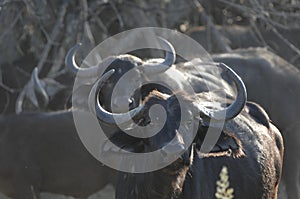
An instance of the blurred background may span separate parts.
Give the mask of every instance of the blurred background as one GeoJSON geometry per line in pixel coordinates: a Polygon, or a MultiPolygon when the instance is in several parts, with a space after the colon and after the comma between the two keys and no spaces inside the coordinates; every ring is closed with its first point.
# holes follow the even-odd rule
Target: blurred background
{"type": "MultiPolygon", "coordinates": [[[[43,0],[0,0],[0,115],[30,111],[53,111],[65,109],[70,107],[70,99],[74,78],[74,74],[67,70],[64,63],[66,53],[72,46],[79,42],[83,44],[78,53],[78,63],[82,60],[92,48],[110,36],[129,29],[148,26],[174,29],[190,36],[197,41],[210,53],[224,53],[240,48],[263,47],[276,54],[294,66],[300,69],[300,0],[294,0],[154,0],[43,0]],[[49,101],[41,103],[38,96],[33,93],[32,74],[34,67],[38,67],[38,76],[49,97],[49,101]]],[[[108,198],[112,197],[113,188],[109,186],[102,192],[90,197],[90,199],[108,198]]],[[[67,198],[62,196],[45,194],[41,198],[67,198]]]]}

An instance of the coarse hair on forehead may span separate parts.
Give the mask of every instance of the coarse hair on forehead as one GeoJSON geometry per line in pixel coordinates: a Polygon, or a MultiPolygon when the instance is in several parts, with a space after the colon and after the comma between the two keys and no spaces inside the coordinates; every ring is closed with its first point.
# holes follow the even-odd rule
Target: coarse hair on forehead
{"type": "Polygon", "coordinates": [[[163,100],[167,100],[167,99],[175,97],[179,97],[184,100],[192,102],[192,101],[196,100],[197,96],[196,95],[194,96],[189,94],[184,91],[181,91],[181,90],[173,92],[171,95],[158,91],[160,90],[155,89],[151,91],[150,91],[148,95],[144,98],[144,102],[149,100],[151,98],[155,98],[163,100]]]}

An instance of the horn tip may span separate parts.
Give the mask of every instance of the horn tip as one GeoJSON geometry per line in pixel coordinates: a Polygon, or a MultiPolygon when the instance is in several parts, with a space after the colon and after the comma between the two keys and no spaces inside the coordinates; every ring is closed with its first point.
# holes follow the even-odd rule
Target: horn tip
{"type": "Polygon", "coordinates": [[[36,67],[33,69],[33,73],[38,73],[38,67],[36,67]]]}
{"type": "Polygon", "coordinates": [[[73,49],[77,50],[78,48],[82,46],[82,43],[80,42],[76,44],[73,46],[73,49]]]}
{"type": "Polygon", "coordinates": [[[115,74],[115,69],[112,69],[108,71],[107,74],[109,76],[113,74],[114,72],[115,74]]]}
{"type": "Polygon", "coordinates": [[[82,46],[82,43],[80,42],[76,44],[72,47],[71,48],[69,51],[69,52],[73,52],[77,50],[78,48],[82,46]]]}

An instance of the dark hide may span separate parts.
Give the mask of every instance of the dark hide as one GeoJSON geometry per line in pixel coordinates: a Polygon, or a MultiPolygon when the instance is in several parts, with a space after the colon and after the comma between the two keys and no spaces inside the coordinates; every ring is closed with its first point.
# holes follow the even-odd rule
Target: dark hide
{"type": "MultiPolygon", "coordinates": [[[[230,185],[234,190],[234,197],[245,199],[273,199],[277,198],[277,191],[281,173],[283,153],[283,144],[281,136],[276,127],[271,124],[268,117],[261,107],[253,103],[247,103],[243,111],[234,119],[226,123],[219,141],[210,153],[200,153],[200,148],[208,127],[200,126],[194,142],[182,156],[170,165],[157,171],[139,174],[125,173],[119,173],[116,191],[116,199],[156,199],[168,198],[201,199],[214,198],[216,190],[216,182],[222,167],[227,165],[229,172],[229,177],[230,185]]],[[[145,100],[145,106],[146,108],[154,104],[160,104],[167,108],[167,121],[163,136],[170,138],[174,136],[178,126],[178,112],[180,112],[176,97],[172,96],[168,98],[154,90],[145,100]]],[[[161,141],[160,137],[151,137],[139,147],[133,144],[140,142],[127,142],[128,140],[120,140],[127,148],[131,148],[137,152],[147,152],[159,145],[164,145],[166,141],[161,141]]],[[[207,100],[198,95],[199,99],[187,99],[190,103],[190,109],[196,109],[192,104],[196,100],[207,100]]],[[[147,111],[139,117],[147,119],[147,111]]],[[[121,138],[123,133],[119,132],[121,138]]]]}
{"type": "Polygon", "coordinates": [[[114,181],[114,170],[106,167],[92,157],[81,142],[75,128],[71,111],[61,111],[63,112],[45,113],[25,113],[18,115],[9,115],[0,118],[0,127],[1,131],[0,138],[0,191],[11,197],[19,199],[30,199],[39,198],[39,192],[49,192],[56,193],[78,197],[86,197],[94,193],[104,187],[105,185],[114,181]]]}
{"type": "Polygon", "coordinates": [[[300,198],[300,158],[299,154],[300,136],[300,124],[298,120],[300,111],[300,71],[296,68],[274,54],[264,49],[258,48],[259,49],[238,50],[231,53],[215,55],[213,57],[215,61],[222,62],[229,65],[243,80],[247,88],[248,96],[249,100],[259,103],[266,110],[274,124],[279,128],[283,136],[285,144],[285,154],[282,179],[286,185],[286,188],[289,198],[300,198]]]}

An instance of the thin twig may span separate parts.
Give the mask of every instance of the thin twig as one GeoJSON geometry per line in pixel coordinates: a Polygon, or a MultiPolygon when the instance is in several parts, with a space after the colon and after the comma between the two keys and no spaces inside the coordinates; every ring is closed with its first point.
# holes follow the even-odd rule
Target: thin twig
{"type": "Polygon", "coordinates": [[[23,0],[24,4],[26,5],[27,9],[31,15],[32,16],[36,18],[37,20],[37,22],[41,22],[43,20],[47,18],[45,14],[45,12],[41,12],[40,10],[44,10],[40,8],[45,7],[47,6],[45,1],[41,1],[43,0],[33,2],[32,0],[23,0]],[[40,5],[41,3],[45,5],[40,5]],[[36,5],[37,4],[39,5],[36,5]]]}
{"type": "MultiPolygon", "coordinates": [[[[154,12],[152,11],[157,12],[158,10],[165,11],[169,11],[165,8],[157,7],[158,6],[147,7],[147,8],[136,4],[136,3],[128,1],[123,1],[122,4],[122,6],[126,6],[131,8],[135,8],[141,10],[145,12],[154,12]]],[[[179,8],[170,10],[169,13],[173,13],[180,12],[185,9],[188,9],[189,8],[188,4],[187,6],[183,6],[179,8]]]]}
{"type": "Polygon", "coordinates": [[[291,64],[295,64],[296,61],[300,58],[300,54],[298,54],[296,55],[289,60],[289,61],[291,64]]]}
{"type": "Polygon", "coordinates": [[[35,9],[34,11],[34,6],[33,4],[32,6],[33,2],[28,0],[23,0],[24,4],[26,5],[27,9],[30,13],[33,13],[30,15],[35,16],[36,16],[35,9]]]}
{"type": "Polygon", "coordinates": [[[56,73],[48,76],[50,78],[54,79],[60,76],[60,75],[67,74],[69,71],[69,69],[65,67],[66,68],[64,68],[56,73]]]}
{"type": "Polygon", "coordinates": [[[113,1],[111,1],[113,0],[109,1],[109,3],[116,15],[119,22],[119,24],[122,31],[124,28],[124,21],[115,5],[113,1]]]}
{"type": "MultiPolygon", "coordinates": [[[[300,55],[300,50],[293,44],[280,33],[278,31],[274,26],[279,27],[286,29],[287,27],[275,21],[270,19],[269,14],[269,12],[265,10],[263,6],[256,0],[251,0],[249,1],[251,5],[254,8],[250,9],[248,8],[231,2],[227,0],[219,0],[219,1],[234,7],[239,10],[240,10],[241,13],[249,13],[244,15],[249,18],[252,25],[252,27],[254,27],[256,31],[256,33],[260,33],[257,30],[256,26],[254,25],[257,18],[261,19],[261,21],[267,25],[275,35],[279,38],[296,53],[300,55]]],[[[265,46],[266,44],[262,38],[264,38],[259,34],[260,39],[264,42],[265,46]]]]}
{"type": "MultiPolygon", "coordinates": [[[[55,62],[52,62],[51,69],[48,74],[48,77],[51,78],[55,78],[62,74],[63,74],[67,71],[61,72],[62,70],[60,70],[61,68],[64,64],[64,57],[66,53],[64,48],[65,47],[61,46],[58,51],[57,55],[55,57],[57,58],[53,61],[55,62]]],[[[64,67],[63,66],[63,70],[66,69],[68,68],[64,67]]]]}
{"type": "Polygon", "coordinates": [[[268,46],[268,45],[262,35],[259,29],[253,20],[250,20],[251,27],[253,28],[255,32],[258,37],[258,38],[263,44],[263,46],[268,46]]]}
{"type": "Polygon", "coordinates": [[[83,11],[83,15],[84,29],[87,36],[87,37],[90,41],[93,46],[95,45],[95,40],[92,33],[88,20],[88,4],[86,0],[82,0],[83,11]]]}
{"type": "Polygon", "coordinates": [[[287,45],[290,47],[288,48],[290,48],[299,55],[300,55],[300,50],[293,44],[280,33],[279,33],[277,29],[275,28],[270,24],[268,24],[271,28],[271,29],[276,35],[277,36],[287,45]]]}
{"type": "Polygon", "coordinates": [[[6,102],[2,111],[0,114],[0,115],[5,114],[9,106],[10,102],[9,94],[6,92],[5,91],[6,102]]]}
{"type": "Polygon", "coordinates": [[[55,25],[52,31],[50,38],[47,43],[45,47],[41,56],[41,58],[38,63],[37,67],[39,71],[42,71],[42,67],[44,66],[44,63],[47,58],[53,44],[53,40],[54,42],[59,34],[61,28],[63,24],[64,16],[65,16],[68,4],[68,2],[65,2],[62,6],[60,11],[58,20],[57,20],[55,25]]]}
{"type": "Polygon", "coordinates": [[[10,87],[6,85],[2,82],[0,82],[0,87],[1,87],[5,90],[11,93],[16,93],[20,91],[19,89],[10,88],[10,87]]]}
{"type": "Polygon", "coordinates": [[[18,89],[15,89],[8,86],[3,83],[2,70],[0,70],[0,87],[1,87],[5,90],[11,93],[15,93],[18,92],[18,89]]]}
{"type": "Polygon", "coordinates": [[[22,0],[4,0],[4,1],[0,3],[0,7],[3,7],[7,5],[7,4],[16,3],[22,2],[22,0]]]}
{"type": "Polygon", "coordinates": [[[278,37],[291,49],[295,52],[295,53],[300,54],[300,50],[287,39],[280,33],[279,33],[277,29],[273,27],[272,20],[268,20],[270,19],[266,17],[264,17],[269,15],[267,11],[263,8],[257,0],[251,0],[250,3],[253,7],[257,9],[258,7],[259,12],[264,13],[266,14],[261,17],[264,20],[262,21],[268,25],[268,26],[272,31],[278,37]]]}
{"type": "Polygon", "coordinates": [[[264,9],[264,7],[260,5],[261,4],[257,1],[255,0],[251,0],[249,1],[253,9],[256,13],[256,18],[258,18],[266,22],[272,23],[272,24],[277,26],[278,27],[285,29],[286,27],[283,25],[279,23],[278,23],[270,18],[270,15],[268,11],[264,9]]]}
{"type": "MultiPolygon", "coordinates": [[[[278,16],[283,16],[287,18],[289,18],[289,25],[294,27],[296,22],[300,21],[299,17],[300,17],[299,13],[283,13],[279,11],[270,9],[265,9],[263,6],[262,7],[258,1],[252,0],[249,1],[252,7],[253,8],[250,8],[244,5],[240,5],[236,3],[232,2],[228,0],[217,0],[235,9],[240,12],[241,15],[245,17],[253,20],[254,19],[260,19],[264,21],[267,21],[278,27],[285,29],[290,28],[285,25],[272,19],[271,16],[274,15],[274,17],[276,12],[278,16]]],[[[286,7],[289,5],[285,5],[286,7]]]]}
{"type": "Polygon", "coordinates": [[[15,69],[26,77],[28,78],[32,75],[26,71],[23,69],[21,69],[23,68],[18,65],[16,65],[15,69]]]}
{"type": "Polygon", "coordinates": [[[206,13],[204,8],[198,0],[194,0],[194,2],[197,8],[198,8],[198,12],[199,12],[201,17],[202,23],[207,25],[207,29],[210,29],[212,38],[213,39],[215,40],[217,45],[221,52],[228,52],[232,51],[232,50],[228,44],[226,44],[222,38],[224,38],[224,37],[218,30],[215,26],[211,19],[206,13]]]}
{"type": "Polygon", "coordinates": [[[238,10],[242,12],[240,13],[244,15],[242,16],[256,16],[252,14],[255,14],[251,12],[253,11],[252,10],[245,6],[240,5],[232,2],[228,0],[218,0],[218,1],[228,5],[232,7],[237,9],[238,10]]]}
{"type": "Polygon", "coordinates": [[[14,27],[17,23],[18,21],[21,17],[23,13],[23,8],[17,15],[16,17],[13,21],[8,28],[6,28],[2,34],[0,36],[0,41],[2,41],[4,36],[10,32],[14,27]]]}
{"type": "Polygon", "coordinates": [[[96,16],[98,15],[93,15],[96,22],[99,27],[103,30],[106,35],[108,35],[108,30],[100,18],[101,17],[96,16]]]}

